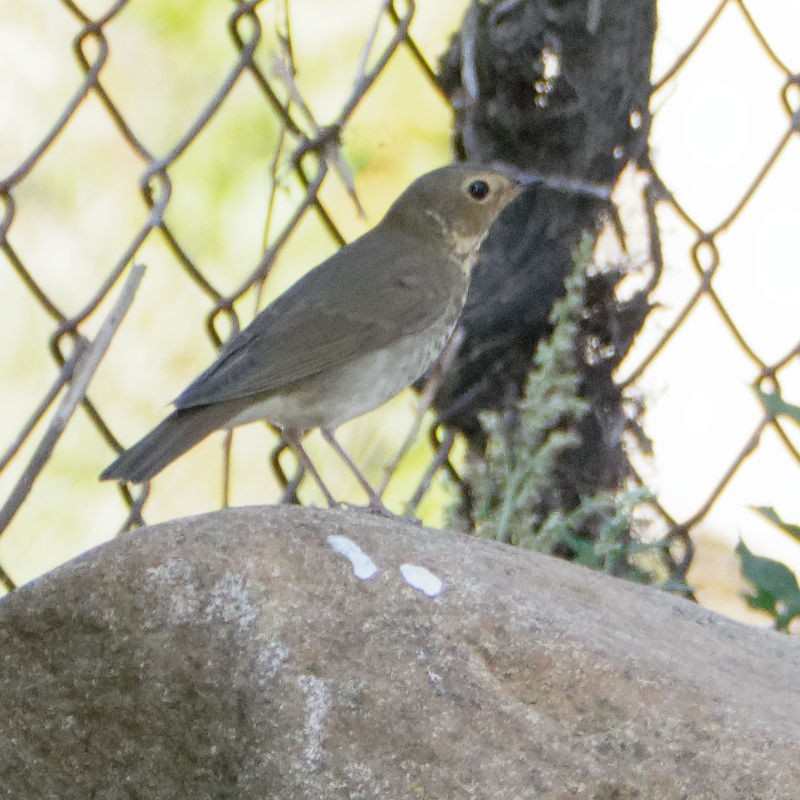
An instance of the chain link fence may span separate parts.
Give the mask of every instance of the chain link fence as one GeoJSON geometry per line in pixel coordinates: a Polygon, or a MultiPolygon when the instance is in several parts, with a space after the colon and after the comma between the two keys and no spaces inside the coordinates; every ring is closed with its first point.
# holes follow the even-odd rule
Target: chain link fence
{"type": "MultiPolygon", "coordinates": [[[[38,44],[39,61],[19,54],[14,68],[30,81],[30,91],[17,91],[4,119],[18,122],[0,167],[3,216],[0,229],[8,362],[0,478],[6,499],[0,511],[0,577],[8,588],[70,555],[55,545],[64,528],[82,524],[88,532],[75,551],[99,540],[115,519],[118,528],[229,503],[273,501],[295,489],[303,502],[320,502],[308,482],[300,483],[275,431],[225,437],[218,462],[219,440],[201,447],[204,475],[159,476],[143,490],[97,484],[96,475],[118,449],[142,435],[160,416],[159,407],[210,360],[212,352],[296,277],[294,262],[308,266],[368,227],[358,211],[384,207],[414,175],[445,160],[443,135],[432,141],[431,126],[445,130],[449,100],[437,80],[437,59],[445,39],[428,43],[434,13],[442,31],[458,29],[464,5],[388,0],[334,18],[326,4],[220,3],[202,13],[123,0],[91,15],[71,0],[60,0],[60,20],[38,44]],[[398,175],[381,154],[381,124],[392,129],[401,105],[410,120],[401,154],[407,173],[398,175]],[[59,101],[41,87],[48,70],[72,74],[62,34],[72,29],[73,94],[59,101]],[[322,88],[311,88],[303,62],[323,41],[328,75],[314,75],[322,88]],[[187,97],[159,97],[159,75],[164,70],[187,80],[187,97]],[[43,97],[44,115],[25,121],[34,95],[43,97]],[[169,46],[182,37],[192,43],[172,59],[169,46]],[[356,17],[359,28],[347,31],[348,55],[339,34],[356,17]],[[196,339],[202,327],[209,345],[199,352],[196,339]],[[202,196],[202,180],[215,184],[215,194],[202,196]],[[104,242],[96,250],[69,238],[104,242]],[[66,207],[75,219],[54,219],[66,207]],[[169,376],[157,361],[176,367],[169,376]]],[[[724,1],[711,11],[670,66],[655,76],[651,94],[652,140],[658,144],[661,119],[686,86],[678,78],[735,26],[774,79],[759,95],[769,106],[771,148],[750,154],[736,194],[727,196],[712,221],[675,188],[657,148],[636,154],[616,194],[624,226],[644,231],[647,289],[659,303],[618,374],[627,397],[647,399],[652,385],[664,387],[661,366],[688,352],[677,343],[709,309],[724,332],[713,344],[745,361],[752,389],[741,386],[748,414],[725,432],[729,443],[690,509],[659,489],[655,505],[669,536],[689,544],[688,534],[707,518],[767,436],[782,454],[781,477],[798,486],[800,457],[797,434],[775,399],[800,400],[800,345],[783,323],[767,347],[747,305],[729,299],[724,275],[749,209],[771,195],[773,178],[796,167],[800,121],[800,79],[745,2],[724,1]],[[660,246],[668,234],[683,248],[660,246]]],[[[369,427],[354,427],[345,440],[389,501],[437,524],[437,508],[450,500],[444,475],[457,478],[463,453],[452,429],[427,442],[432,413],[415,413],[413,400],[400,398],[369,427]]],[[[797,244],[781,229],[782,245],[768,253],[791,267],[765,280],[778,295],[797,291],[797,244]]],[[[685,441],[686,475],[707,445],[696,429],[685,441]]],[[[695,338],[690,345],[700,362],[727,361],[695,338]]],[[[521,3],[498,3],[493,14],[509,13],[521,3]]],[[[777,219],[798,213],[794,196],[777,219]]],[[[603,4],[588,2],[586,26],[603,4]]],[[[423,389],[423,412],[437,387],[423,389]]],[[[686,546],[682,576],[692,557],[686,546]]],[[[695,386],[694,403],[707,390],[695,386]]]]}

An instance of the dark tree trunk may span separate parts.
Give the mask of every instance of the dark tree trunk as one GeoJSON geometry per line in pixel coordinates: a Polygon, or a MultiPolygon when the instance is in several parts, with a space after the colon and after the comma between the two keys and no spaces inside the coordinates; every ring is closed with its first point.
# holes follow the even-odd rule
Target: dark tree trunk
{"type": "MultiPolygon", "coordinates": [[[[483,163],[504,162],[542,177],[543,182],[524,194],[524,200],[507,212],[485,242],[462,320],[466,337],[435,398],[440,420],[465,432],[477,453],[484,442],[478,415],[484,409],[513,409],[529,370],[537,341],[549,331],[548,316],[573,265],[572,252],[585,230],[596,232],[609,211],[608,201],[590,189],[595,185],[611,189],[625,165],[646,156],[651,59],[656,23],[655,0],[510,0],[473,4],[442,62],[440,81],[455,109],[454,148],[458,158],[483,163]]],[[[591,411],[576,423],[583,443],[564,457],[557,478],[567,508],[588,492],[619,487],[631,473],[621,445],[620,430],[628,422],[611,373],[628,350],[650,307],[644,294],[622,305],[613,298],[620,274],[613,272],[592,277],[587,286],[587,315],[584,336],[602,344],[607,356],[591,364],[579,354],[582,394],[591,404],[591,411]]]]}

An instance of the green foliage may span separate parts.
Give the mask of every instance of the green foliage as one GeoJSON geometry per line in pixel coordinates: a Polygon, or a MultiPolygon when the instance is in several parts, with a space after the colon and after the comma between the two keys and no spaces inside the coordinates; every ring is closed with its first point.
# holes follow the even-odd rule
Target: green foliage
{"type": "MultiPolygon", "coordinates": [[[[736,549],[741,565],[742,573],[753,586],[752,592],[744,595],[746,601],[752,608],[764,611],[773,617],[776,630],[787,631],[792,620],[800,616],[800,589],[795,574],[784,564],[776,560],[754,555],[741,540],[736,549]]],[[[800,526],[784,522],[771,507],[756,507],[755,510],[778,527],[796,542],[800,542],[800,526]]]]}
{"type": "Polygon", "coordinates": [[[647,557],[663,544],[645,544],[630,538],[637,510],[651,499],[650,493],[642,487],[617,491],[604,491],[578,498],[577,503],[565,501],[555,479],[561,457],[581,444],[577,424],[589,410],[589,404],[581,395],[581,378],[578,367],[587,270],[591,262],[594,241],[587,235],[576,252],[574,269],[565,282],[566,293],[551,311],[552,334],[539,344],[513,421],[496,412],[484,413],[480,419],[488,438],[484,457],[472,456],[466,465],[465,480],[472,490],[473,518],[476,535],[544,552],[569,553],[571,559],[595,569],[622,574],[631,579],[641,581],[653,580],[655,560],[647,557]]]}
{"type": "Polygon", "coordinates": [[[573,560],[593,569],[609,572],[623,561],[627,563],[626,577],[643,583],[653,579],[651,571],[645,567],[647,557],[660,543],[644,543],[630,539],[636,509],[653,498],[651,493],[642,486],[618,493],[600,492],[590,496],[582,497],[575,508],[567,511],[558,509],[548,513],[539,529],[521,536],[518,543],[525,548],[549,552],[561,545],[566,545],[576,554],[573,560]],[[596,532],[592,538],[581,537],[578,533],[588,527],[596,532]],[[641,565],[637,565],[635,558],[642,555],[641,565]]]}
{"type": "MultiPolygon", "coordinates": [[[[800,615],[800,588],[793,572],[782,562],[755,555],[740,541],[736,549],[743,575],[753,586],[752,591],[744,595],[746,601],[753,608],[764,611],[772,617],[777,630],[788,631],[791,622],[800,615]]],[[[800,425],[800,407],[784,400],[779,391],[765,392],[757,384],[754,389],[766,411],[774,417],[783,416],[800,425]]],[[[754,507],[760,515],[775,525],[796,543],[800,543],[800,525],[789,523],[783,520],[772,507],[754,507]]]]}
{"type": "Polygon", "coordinates": [[[786,402],[778,392],[766,393],[756,385],[755,390],[766,410],[771,414],[775,416],[783,415],[788,417],[800,426],[800,407],[786,402]]]}
{"type": "Polygon", "coordinates": [[[800,526],[786,522],[777,514],[773,508],[769,507],[754,507],[754,510],[781,529],[785,533],[800,544],[800,526]]]}
{"type": "Polygon", "coordinates": [[[519,408],[519,416],[512,427],[497,412],[485,412],[480,419],[488,438],[485,458],[471,460],[468,478],[472,486],[477,535],[515,544],[544,521],[537,517],[535,510],[545,498],[557,456],[565,450],[576,446],[579,442],[574,432],[557,428],[566,416],[578,417],[587,411],[587,402],[578,396],[579,380],[575,365],[574,343],[583,302],[584,272],[592,252],[584,244],[576,260],[576,266],[566,282],[566,294],[553,308],[550,319],[554,326],[550,338],[539,345],[519,408]]]}

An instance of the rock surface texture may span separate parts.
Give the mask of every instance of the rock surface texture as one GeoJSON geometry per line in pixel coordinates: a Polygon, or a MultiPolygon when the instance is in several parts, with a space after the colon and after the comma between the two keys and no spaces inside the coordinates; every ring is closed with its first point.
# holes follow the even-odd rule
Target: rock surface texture
{"type": "Polygon", "coordinates": [[[355,512],[246,507],[173,522],[125,535],[0,601],[0,797],[25,799],[177,798],[419,800],[563,798],[698,800],[800,798],[800,642],[731,622],[677,598],[596,574],[570,564],[456,534],[431,531],[355,512]]]}

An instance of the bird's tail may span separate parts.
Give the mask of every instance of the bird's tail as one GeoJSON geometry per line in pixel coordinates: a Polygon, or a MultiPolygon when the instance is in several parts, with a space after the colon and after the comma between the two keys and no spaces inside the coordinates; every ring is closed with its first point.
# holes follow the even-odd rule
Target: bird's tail
{"type": "Polygon", "coordinates": [[[136,483],[141,483],[149,479],[213,431],[223,426],[231,416],[220,408],[224,403],[176,410],[165,419],[141,440],[123,453],[101,473],[100,480],[114,479],[136,483]]]}

